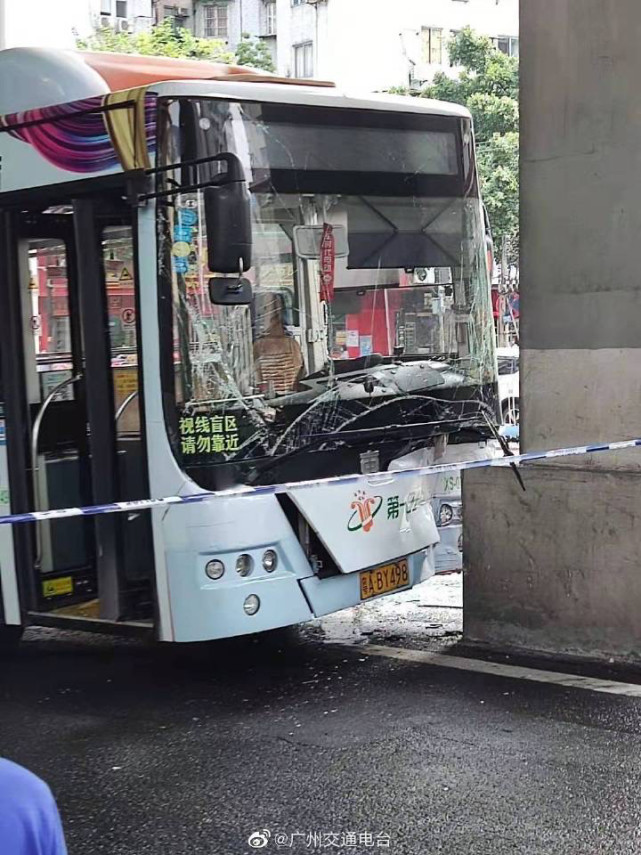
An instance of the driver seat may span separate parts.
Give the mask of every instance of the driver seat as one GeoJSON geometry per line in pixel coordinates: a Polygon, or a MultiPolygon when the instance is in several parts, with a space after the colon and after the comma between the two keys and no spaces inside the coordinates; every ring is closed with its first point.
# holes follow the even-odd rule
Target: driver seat
{"type": "Polygon", "coordinates": [[[297,341],[286,333],[283,321],[283,309],[280,296],[275,294],[266,297],[261,306],[265,332],[255,341],[253,349],[257,384],[271,394],[286,394],[294,391],[302,374],[304,363],[301,348],[297,341]]]}

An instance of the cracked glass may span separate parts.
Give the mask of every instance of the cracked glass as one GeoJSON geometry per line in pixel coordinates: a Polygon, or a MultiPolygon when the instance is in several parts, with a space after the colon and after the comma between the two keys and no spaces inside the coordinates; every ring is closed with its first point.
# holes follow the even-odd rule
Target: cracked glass
{"type": "Polygon", "coordinates": [[[213,489],[229,483],[270,483],[388,469],[393,461],[441,441],[462,442],[489,435],[496,418],[496,369],[487,265],[487,243],[475,169],[470,121],[455,116],[283,104],[181,99],[163,103],[159,146],[158,223],[164,363],[165,410],[172,446],[181,465],[202,486],[213,489]],[[217,276],[208,260],[204,191],[206,184],[224,179],[225,165],[210,158],[231,152],[241,162],[250,200],[252,228],[252,265],[241,274],[251,285],[251,302],[245,305],[213,304],[208,283],[217,276]]]}

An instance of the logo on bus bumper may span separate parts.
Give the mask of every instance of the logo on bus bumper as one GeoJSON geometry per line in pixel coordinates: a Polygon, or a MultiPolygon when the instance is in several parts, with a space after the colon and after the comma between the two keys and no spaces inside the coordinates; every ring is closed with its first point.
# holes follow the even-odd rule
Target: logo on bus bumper
{"type": "MultiPolygon", "coordinates": [[[[351,505],[352,513],[347,524],[348,531],[353,532],[362,530],[367,533],[373,528],[374,519],[383,506],[383,496],[368,496],[365,491],[361,490],[356,493],[351,505]]],[[[408,493],[403,502],[398,494],[387,498],[387,520],[395,520],[404,515],[406,519],[427,502],[421,489],[408,493]]]]}
{"type": "Polygon", "coordinates": [[[361,530],[368,533],[373,527],[374,523],[374,519],[382,507],[383,499],[381,496],[368,496],[364,491],[360,490],[355,493],[355,497],[350,506],[353,512],[347,524],[348,531],[353,532],[361,530]]]}

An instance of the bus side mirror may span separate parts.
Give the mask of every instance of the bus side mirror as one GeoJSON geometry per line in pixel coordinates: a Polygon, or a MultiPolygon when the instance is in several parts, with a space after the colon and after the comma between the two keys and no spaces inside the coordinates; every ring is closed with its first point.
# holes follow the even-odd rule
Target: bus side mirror
{"type": "Polygon", "coordinates": [[[226,153],[214,158],[227,163],[227,171],[217,176],[212,184],[204,189],[204,203],[207,232],[208,264],[210,272],[241,276],[251,267],[252,257],[251,201],[242,165],[237,156],[231,153],[226,153]]]}
{"type": "Polygon", "coordinates": [[[213,277],[209,279],[209,294],[211,302],[218,305],[248,305],[252,303],[253,299],[253,292],[251,282],[243,277],[213,277]]]}

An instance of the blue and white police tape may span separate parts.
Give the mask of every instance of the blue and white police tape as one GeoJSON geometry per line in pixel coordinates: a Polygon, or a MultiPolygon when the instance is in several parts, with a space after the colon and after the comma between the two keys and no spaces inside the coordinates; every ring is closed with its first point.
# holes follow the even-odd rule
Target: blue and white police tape
{"type": "Polygon", "coordinates": [[[574,456],[641,447],[641,438],[616,442],[581,446],[526,453],[518,455],[433,465],[364,475],[360,474],[297,482],[288,482],[274,485],[244,486],[221,491],[199,493],[191,495],[119,502],[82,507],[22,513],[0,516],[0,525],[34,522],[74,517],[138,511],[175,505],[191,504],[209,501],[216,498],[233,498],[281,494],[289,492],[339,484],[357,483],[382,478],[395,478],[437,475],[449,472],[493,467],[495,468],[517,466],[526,463],[562,457],[574,456]]]}

